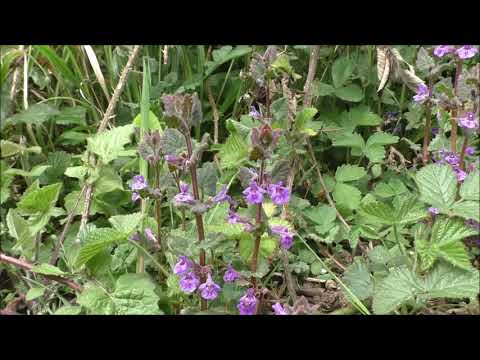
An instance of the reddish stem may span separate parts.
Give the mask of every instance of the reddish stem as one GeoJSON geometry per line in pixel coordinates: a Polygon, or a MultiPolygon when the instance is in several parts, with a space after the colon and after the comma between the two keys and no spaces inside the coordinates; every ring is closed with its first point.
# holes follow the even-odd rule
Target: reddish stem
{"type": "MultiPolygon", "coordinates": [[[[457,141],[457,121],[458,111],[456,107],[452,112],[451,123],[451,150],[452,152],[456,153],[457,149],[456,147],[457,141]]],[[[454,83],[454,93],[455,97],[457,97],[458,87],[458,83],[460,75],[461,75],[463,62],[461,59],[457,59],[457,64],[454,83]]]]}

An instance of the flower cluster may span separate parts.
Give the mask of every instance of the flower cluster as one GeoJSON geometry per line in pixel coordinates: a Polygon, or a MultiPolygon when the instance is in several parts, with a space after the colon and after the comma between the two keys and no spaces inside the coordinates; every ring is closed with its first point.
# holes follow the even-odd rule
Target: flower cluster
{"type": "Polygon", "coordinates": [[[434,55],[441,58],[451,53],[455,53],[459,58],[463,60],[471,58],[475,56],[478,52],[478,48],[474,46],[470,45],[465,45],[458,48],[452,45],[440,45],[435,47],[434,51],[434,55]]]}
{"type": "Polygon", "coordinates": [[[467,175],[467,174],[468,173],[461,169],[460,164],[460,156],[457,154],[453,152],[442,150],[440,150],[439,153],[440,158],[437,162],[437,163],[442,164],[447,164],[451,166],[454,171],[459,182],[463,182],[467,175]]]}
{"type": "Polygon", "coordinates": [[[414,101],[421,104],[423,103],[429,98],[430,94],[428,87],[424,84],[423,83],[418,85],[416,94],[413,98],[414,101]]]}
{"type": "Polygon", "coordinates": [[[244,295],[240,299],[238,304],[237,307],[239,311],[240,315],[253,315],[255,314],[257,309],[258,303],[259,302],[255,295],[255,292],[253,288],[249,288],[244,295]]]}
{"type": "Polygon", "coordinates": [[[281,181],[276,184],[268,184],[265,189],[259,186],[256,180],[252,180],[249,186],[243,192],[244,197],[247,203],[252,204],[261,204],[264,198],[264,194],[267,193],[271,199],[274,204],[279,205],[283,205],[288,203],[290,196],[290,191],[287,187],[281,186],[283,185],[281,181]]]}
{"type": "Polygon", "coordinates": [[[473,112],[467,112],[458,118],[458,122],[460,126],[461,127],[467,129],[478,129],[479,127],[479,121],[478,119],[473,112]]]}
{"type": "Polygon", "coordinates": [[[279,226],[272,226],[271,229],[272,232],[279,235],[280,237],[280,244],[283,248],[287,250],[290,249],[293,244],[293,232],[292,234],[286,226],[277,225],[279,226]]]}
{"type": "Polygon", "coordinates": [[[141,197],[138,191],[146,189],[148,186],[148,184],[144,176],[141,175],[137,175],[133,177],[133,180],[130,187],[132,191],[132,201],[135,202],[139,199],[141,198],[141,197]]]}
{"type": "Polygon", "coordinates": [[[180,193],[177,194],[173,199],[175,206],[179,207],[193,204],[195,200],[194,200],[193,194],[189,193],[189,187],[188,183],[180,182],[180,193]]]}

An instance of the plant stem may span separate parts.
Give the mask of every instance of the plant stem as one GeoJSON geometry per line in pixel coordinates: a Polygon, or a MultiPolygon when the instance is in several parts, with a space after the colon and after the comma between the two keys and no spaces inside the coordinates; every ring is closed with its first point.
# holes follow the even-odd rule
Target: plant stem
{"type": "MultiPolygon", "coordinates": [[[[457,110],[456,106],[452,112],[451,121],[451,138],[450,136],[451,144],[451,151],[455,153],[456,153],[457,149],[456,145],[457,143],[457,124],[458,108],[457,110]]],[[[461,74],[463,65],[463,60],[458,58],[457,63],[457,64],[454,83],[454,94],[456,98],[457,96],[458,88],[458,84],[459,78],[461,74]]]]}
{"type": "MultiPolygon", "coordinates": [[[[155,200],[155,214],[157,222],[157,231],[160,248],[162,248],[161,226],[161,200],[160,198],[155,200]]],[[[160,164],[156,164],[155,167],[155,186],[158,190],[160,187],[160,164]]]]}
{"type": "Polygon", "coordinates": [[[428,104],[426,110],[426,122],[424,130],[423,148],[423,152],[422,159],[423,165],[426,165],[428,163],[428,159],[429,155],[428,148],[430,142],[431,122],[431,106],[432,105],[428,104]]]}
{"type": "MultiPolygon", "coordinates": [[[[259,232],[256,237],[250,266],[252,272],[255,273],[257,269],[259,251],[261,239],[261,235],[259,232]]],[[[262,203],[257,205],[255,222],[258,227],[262,223],[262,203]]],[[[265,162],[266,160],[262,159],[260,170],[259,187],[261,188],[263,185],[265,162]]],[[[253,286],[256,287],[256,279],[253,275],[251,279],[253,286]]]]}
{"type": "MultiPolygon", "coordinates": [[[[200,200],[198,182],[197,178],[196,163],[192,163],[190,166],[190,170],[192,181],[192,186],[194,198],[196,200],[200,200]]],[[[195,216],[197,230],[197,234],[198,242],[202,242],[205,238],[204,232],[203,219],[202,215],[196,213],[195,216]]],[[[184,136],[186,140],[188,155],[190,159],[193,152],[191,138],[190,134],[185,132],[184,136]]],[[[200,248],[200,253],[199,260],[201,267],[205,266],[205,250],[200,248]]],[[[207,301],[201,297],[201,311],[207,310],[207,301]]]]}
{"type": "Polygon", "coordinates": [[[309,63],[307,78],[305,82],[304,89],[304,99],[303,103],[304,107],[310,107],[312,100],[312,89],[313,91],[312,83],[315,77],[318,62],[320,46],[316,45],[312,46],[309,63]]]}
{"type": "Polygon", "coordinates": [[[468,137],[466,133],[464,139],[464,140],[461,151],[460,156],[460,169],[465,170],[465,163],[464,161],[466,149],[468,145],[468,137]]]}

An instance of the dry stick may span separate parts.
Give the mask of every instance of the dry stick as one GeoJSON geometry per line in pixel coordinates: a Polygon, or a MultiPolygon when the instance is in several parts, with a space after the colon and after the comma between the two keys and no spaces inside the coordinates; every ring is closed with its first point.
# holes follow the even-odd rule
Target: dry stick
{"type": "Polygon", "coordinates": [[[62,246],[67,233],[70,226],[75,215],[75,212],[86,189],[87,185],[85,184],[82,189],[81,192],[78,197],[75,204],[70,213],[67,219],[61,234],[56,244],[52,255],[50,260],[50,264],[55,265],[56,265],[57,262],[60,249],[62,246]]]}
{"type": "MultiPolygon", "coordinates": [[[[19,77],[20,71],[19,61],[15,66],[15,69],[13,74],[12,85],[9,98],[12,106],[14,106],[14,102],[16,94],[19,77]]],[[[19,51],[23,52],[24,50],[24,45],[20,45],[19,47],[19,51]]]]}
{"type": "MultiPolygon", "coordinates": [[[[31,272],[33,265],[31,264],[13,257],[8,256],[0,252],[0,262],[1,262],[15,266],[31,272]]],[[[63,284],[69,287],[74,290],[79,292],[83,291],[83,287],[72,280],[58,276],[39,274],[49,279],[63,284]]]]}
{"type": "MultiPolygon", "coordinates": [[[[456,153],[457,135],[457,118],[458,112],[456,106],[452,112],[451,123],[451,151],[455,153],[456,153]]],[[[461,59],[457,59],[457,64],[454,83],[454,93],[455,97],[457,97],[458,87],[458,83],[460,75],[461,75],[463,62],[461,59]]]]}
{"type": "MultiPolygon", "coordinates": [[[[135,61],[139,54],[140,46],[136,45],[132,51],[120,77],[111,99],[98,128],[98,134],[104,131],[109,121],[113,116],[114,110],[125,86],[128,75],[135,61]]],[[[79,235],[87,223],[92,199],[93,184],[88,184],[85,193],[85,206],[83,211],[79,231],[79,235]]],[[[95,157],[92,153],[90,157],[90,162],[92,166],[96,165],[95,157]]]]}
{"type": "Polygon", "coordinates": [[[305,107],[309,107],[311,105],[312,97],[312,83],[315,77],[317,65],[318,64],[320,45],[316,45],[312,46],[312,50],[310,55],[309,66],[307,77],[304,87],[304,101],[303,103],[305,107]]]}
{"type": "Polygon", "coordinates": [[[295,285],[293,281],[292,275],[289,269],[289,263],[287,251],[283,249],[281,249],[281,256],[284,267],[284,273],[288,291],[294,303],[297,299],[296,291],[295,289],[295,285]]]}
{"type": "Polygon", "coordinates": [[[350,227],[338,210],[335,205],[335,204],[332,199],[325,183],[318,164],[316,160],[312,145],[311,144],[309,140],[310,139],[306,139],[308,148],[311,158],[313,164],[315,168],[323,190],[330,205],[336,212],[338,218],[347,229],[349,232],[351,229],[350,227]]]}

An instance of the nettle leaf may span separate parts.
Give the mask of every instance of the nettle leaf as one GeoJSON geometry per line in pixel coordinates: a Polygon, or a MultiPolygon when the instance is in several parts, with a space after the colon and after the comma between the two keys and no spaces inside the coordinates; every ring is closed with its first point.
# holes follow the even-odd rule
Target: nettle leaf
{"type": "Polygon", "coordinates": [[[132,274],[133,273],[121,275],[117,280],[115,290],[112,295],[116,315],[158,315],[163,314],[159,309],[158,305],[159,297],[155,292],[156,286],[148,275],[144,273],[132,274]]]}
{"type": "Polygon", "coordinates": [[[343,146],[361,149],[362,151],[365,147],[365,142],[360,134],[356,133],[342,133],[340,134],[333,135],[331,136],[332,140],[332,145],[335,146],[343,146]]]}
{"type": "Polygon", "coordinates": [[[375,224],[379,224],[390,225],[394,223],[396,219],[394,217],[394,210],[389,205],[379,202],[368,202],[370,203],[360,205],[359,213],[369,222],[375,224]]]}
{"type": "MultiPolygon", "coordinates": [[[[149,111],[149,115],[148,120],[146,124],[146,129],[155,130],[159,130],[161,134],[162,131],[162,127],[160,122],[157,116],[151,111],[149,111]]],[[[141,113],[134,118],[133,123],[136,127],[141,127],[142,121],[141,113]]]]}
{"type": "Polygon", "coordinates": [[[354,210],[358,208],[360,204],[361,196],[361,192],[356,187],[339,182],[336,184],[332,194],[335,200],[339,205],[343,205],[352,210],[354,210]]]}
{"type": "Polygon", "coordinates": [[[124,215],[118,215],[110,217],[109,221],[115,229],[126,235],[130,235],[139,225],[142,219],[142,213],[140,212],[124,215]]]}
{"type": "Polygon", "coordinates": [[[457,180],[455,174],[451,167],[448,165],[431,164],[424,167],[416,173],[415,180],[419,188],[421,196],[421,200],[438,208],[447,209],[453,205],[456,196],[457,180]]]}
{"type": "Polygon", "coordinates": [[[81,106],[76,106],[72,107],[68,107],[61,110],[59,114],[55,116],[54,120],[56,124],[61,125],[78,125],[85,126],[87,125],[86,120],[86,108],[81,106]]]}
{"type": "Polygon", "coordinates": [[[109,166],[102,166],[99,171],[98,176],[95,182],[94,181],[95,187],[95,196],[103,193],[107,193],[111,192],[115,190],[123,190],[123,183],[122,179],[118,174],[113,167],[109,166]]]}
{"type": "Polygon", "coordinates": [[[362,89],[359,85],[355,84],[351,84],[344,87],[335,90],[335,95],[339,98],[346,101],[355,102],[359,102],[363,99],[364,95],[362,89]]]}
{"type": "Polygon", "coordinates": [[[360,300],[364,300],[371,297],[374,291],[374,283],[367,264],[364,258],[356,257],[353,264],[349,265],[345,273],[343,278],[346,284],[350,289],[360,300]]]}
{"type": "Polygon", "coordinates": [[[380,116],[372,112],[368,106],[364,105],[360,105],[351,109],[348,114],[349,120],[354,123],[358,126],[377,126],[381,124],[383,120],[380,116]]]}
{"type": "Polygon", "coordinates": [[[320,205],[306,209],[303,214],[309,219],[313,222],[318,225],[322,225],[329,224],[334,222],[336,218],[336,213],[333,208],[329,206],[324,204],[320,204],[320,205]]]}
{"type": "Polygon", "coordinates": [[[103,289],[90,283],[85,286],[83,291],[78,295],[76,300],[79,305],[83,306],[87,310],[87,314],[96,315],[111,315],[115,314],[115,309],[114,304],[109,294],[103,289]]]}
{"type": "Polygon", "coordinates": [[[5,125],[16,124],[27,124],[40,125],[51,117],[60,113],[58,109],[48,104],[44,103],[40,103],[31,106],[26,110],[21,113],[13,115],[5,120],[5,125]]]}
{"type": "Polygon", "coordinates": [[[465,179],[460,189],[460,197],[466,200],[473,200],[480,201],[480,172],[478,169],[475,171],[470,173],[465,179]]]}
{"type": "Polygon", "coordinates": [[[457,267],[467,270],[472,268],[468,254],[464,245],[460,240],[469,236],[475,235],[476,231],[472,228],[466,225],[462,220],[454,218],[448,218],[443,216],[437,218],[433,226],[430,243],[422,239],[416,240],[416,246],[422,261],[422,266],[425,270],[431,267],[438,258],[442,258],[457,267]]]}
{"type": "Polygon", "coordinates": [[[373,163],[378,163],[382,162],[385,157],[385,152],[384,145],[393,144],[398,142],[399,137],[395,136],[382,132],[377,132],[368,138],[365,150],[365,154],[369,159],[373,163]]]}
{"type": "Polygon", "coordinates": [[[335,176],[336,180],[342,182],[346,182],[358,180],[362,178],[366,175],[366,172],[364,168],[357,165],[352,165],[346,164],[337,168],[335,176]]]}
{"type": "Polygon", "coordinates": [[[134,124],[117,127],[111,130],[105,131],[87,139],[88,144],[87,149],[99,156],[104,164],[106,164],[119,157],[119,154],[124,150],[124,146],[131,141],[130,137],[133,132],[134,124]]]}
{"type": "Polygon", "coordinates": [[[457,201],[450,210],[450,213],[468,220],[469,219],[473,219],[478,222],[480,222],[480,203],[477,201],[457,201]]]}
{"type": "Polygon", "coordinates": [[[73,156],[64,151],[57,151],[48,154],[47,165],[51,166],[49,167],[41,174],[40,179],[40,183],[45,184],[52,183],[60,179],[64,174],[67,168],[71,163],[73,156]]]}
{"type": "Polygon", "coordinates": [[[334,87],[338,89],[350,78],[353,73],[354,69],[354,63],[348,58],[344,56],[338,59],[333,63],[332,68],[332,78],[334,87]]]}
{"type": "Polygon", "coordinates": [[[380,182],[376,184],[374,191],[374,195],[383,198],[388,198],[406,193],[408,190],[402,181],[396,178],[391,178],[388,183],[384,182],[380,182]]]}
{"type": "Polygon", "coordinates": [[[33,272],[45,275],[49,275],[60,276],[66,275],[66,273],[55,266],[47,263],[43,263],[43,264],[33,266],[31,270],[33,272]]]}
{"type": "Polygon", "coordinates": [[[376,286],[373,298],[373,310],[375,314],[386,314],[390,313],[405,302],[413,300],[417,294],[425,291],[421,281],[407,266],[403,265],[397,268],[393,268],[390,272],[389,275],[376,286]]]}
{"type": "Polygon", "coordinates": [[[474,269],[467,271],[459,269],[444,263],[439,263],[431,273],[429,273],[425,280],[425,286],[429,294],[429,297],[433,299],[438,298],[467,298],[474,299],[480,292],[480,282],[478,270],[474,269]]]}
{"type": "Polygon", "coordinates": [[[417,201],[417,197],[413,195],[408,195],[401,199],[396,209],[394,216],[397,224],[405,224],[413,222],[417,222],[422,219],[428,216],[428,212],[424,208],[423,204],[417,201]]]}
{"type": "Polygon", "coordinates": [[[220,147],[219,156],[222,169],[236,168],[240,166],[247,161],[248,153],[248,146],[246,142],[242,139],[240,135],[236,134],[231,134],[227,139],[225,143],[220,147]]]}
{"type": "Polygon", "coordinates": [[[33,190],[29,192],[25,192],[21,199],[17,204],[17,207],[27,213],[31,214],[39,212],[46,212],[54,206],[57,200],[60,193],[62,186],[61,182],[54,184],[48,185],[38,189],[33,190]]]}
{"type": "Polygon", "coordinates": [[[99,228],[95,229],[87,234],[85,241],[80,251],[76,260],[76,266],[78,267],[86,263],[92,258],[115,243],[118,243],[125,240],[125,234],[117,230],[110,228],[99,228]]]}

